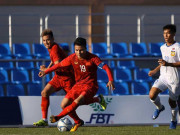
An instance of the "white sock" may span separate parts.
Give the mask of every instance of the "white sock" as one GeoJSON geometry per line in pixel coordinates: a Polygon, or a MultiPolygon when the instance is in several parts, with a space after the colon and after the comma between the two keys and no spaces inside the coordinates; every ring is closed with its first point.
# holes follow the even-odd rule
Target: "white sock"
{"type": "Polygon", "coordinates": [[[157,96],[155,100],[151,100],[150,98],[150,100],[156,107],[156,108],[160,110],[162,108],[162,104],[161,104],[159,96],[157,96]]]}
{"type": "Polygon", "coordinates": [[[171,111],[172,117],[171,121],[177,121],[177,114],[179,109],[177,105],[176,108],[171,108],[171,111]]]}

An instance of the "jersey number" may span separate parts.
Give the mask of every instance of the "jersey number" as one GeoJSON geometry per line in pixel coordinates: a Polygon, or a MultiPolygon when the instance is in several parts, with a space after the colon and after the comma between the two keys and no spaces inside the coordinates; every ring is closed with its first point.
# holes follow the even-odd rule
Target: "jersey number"
{"type": "Polygon", "coordinates": [[[86,72],[86,68],[85,65],[80,65],[81,72],[86,72]]]}

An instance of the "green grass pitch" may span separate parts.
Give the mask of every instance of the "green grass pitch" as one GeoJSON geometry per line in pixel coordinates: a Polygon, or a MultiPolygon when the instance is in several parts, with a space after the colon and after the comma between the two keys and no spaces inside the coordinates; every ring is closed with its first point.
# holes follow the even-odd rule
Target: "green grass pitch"
{"type": "Polygon", "coordinates": [[[55,127],[37,128],[0,128],[0,135],[62,135],[60,134],[67,135],[172,135],[180,135],[180,127],[176,127],[178,128],[176,130],[172,130],[168,129],[170,127],[168,126],[161,126],[157,127],[149,126],[118,126],[116,127],[80,127],[77,131],[72,133],[68,132],[59,132],[57,128],[55,127]]]}

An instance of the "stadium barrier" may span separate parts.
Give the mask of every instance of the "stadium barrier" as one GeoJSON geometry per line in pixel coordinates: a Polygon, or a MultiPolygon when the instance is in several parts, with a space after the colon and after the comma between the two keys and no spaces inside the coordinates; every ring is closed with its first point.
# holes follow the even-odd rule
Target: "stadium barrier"
{"type": "MultiPolygon", "coordinates": [[[[170,108],[168,104],[168,95],[160,95],[161,100],[166,109],[161,114],[157,120],[152,120],[151,116],[154,111],[155,107],[153,105],[150,101],[148,95],[141,95],[139,96],[105,96],[105,99],[108,104],[107,108],[104,112],[98,103],[87,105],[80,106],[77,110],[77,114],[85,121],[86,126],[103,126],[126,125],[143,125],[160,124],[164,125],[169,124],[171,117],[170,108]]],[[[32,123],[41,119],[41,96],[20,96],[17,98],[0,98],[1,109],[0,114],[1,114],[0,125],[18,125],[22,124],[24,126],[28,126],[32,125],[32,123]]],[[[60,104],[64,96],[50,96],[50,105],[48,115],[49,117],[51,114],[56,115],[61,112],[60,104]]],[[[51,126],[55,126],[56,124],[57,123],[49,124],[51,126]]]]}

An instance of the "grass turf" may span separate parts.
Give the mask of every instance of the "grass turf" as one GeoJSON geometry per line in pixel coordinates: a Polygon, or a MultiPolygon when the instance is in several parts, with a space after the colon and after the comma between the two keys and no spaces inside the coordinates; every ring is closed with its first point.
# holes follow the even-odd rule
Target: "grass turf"
{"type": "Polygon", "coordinates": [[[62,135],[60,134],[67,135],[106,135],[168,135],[172,134],[175,135],[179,135],[180,133],[180,127],[176,127],[178,128],[175,130],[171,130],[170,131],[169,126],[161,126],[157,127],[149,126],[121,126],[117,127],[80,127],[77,131],[72,133],[68,132],[59,132],[57,128],[56,127],[36,128],[0,128],[0,135],[62,135]]]}

